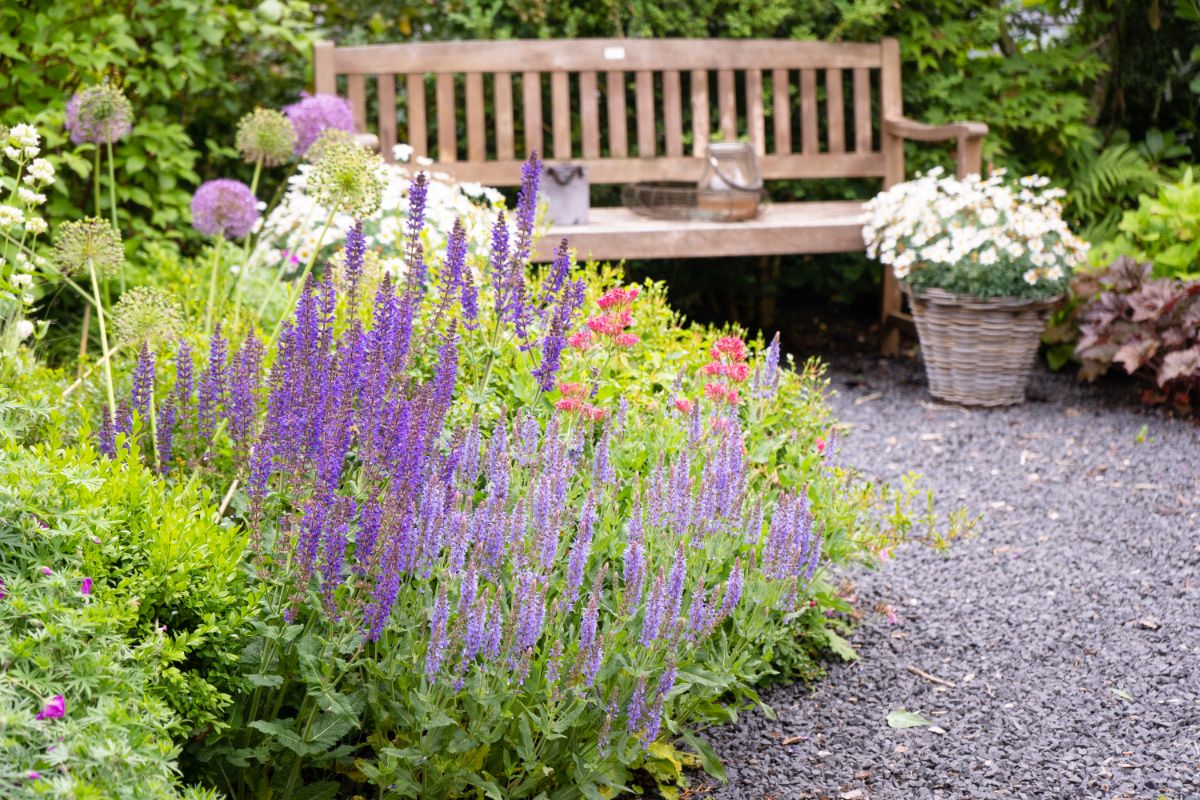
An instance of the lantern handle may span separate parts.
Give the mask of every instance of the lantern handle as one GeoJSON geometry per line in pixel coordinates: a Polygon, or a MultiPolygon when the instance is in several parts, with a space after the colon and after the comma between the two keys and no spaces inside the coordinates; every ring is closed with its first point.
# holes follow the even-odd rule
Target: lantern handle
{"type": "Polygon", "coordinates": [[[761,187],[753,187],[744,185],[730,178],[722,171],[717,158],[714,154],[710,153],[707,156],[709,164],[715,173],[727,186],[736,191],[751,193],[761,193],[761,187]]]}

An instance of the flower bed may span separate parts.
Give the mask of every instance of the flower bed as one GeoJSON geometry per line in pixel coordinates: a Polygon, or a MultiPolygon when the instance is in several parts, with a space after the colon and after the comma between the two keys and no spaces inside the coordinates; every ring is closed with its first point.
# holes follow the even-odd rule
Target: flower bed
{"type": "MultiPolygon", "coordinates": [[[[611,271],[575,266],[569,251],[532,276],[527,263],[535,229],[537,162],[528,164],[518,205],[479,232],[433,208],[445,185],[418,174],[403,186],[407,203],[368,223],[396,184],[376,161],[343,138],[322,135],[303,189],[321,204],[327,233],[347,222],[340,254],[325,264],[319,241],[286,291],[280,316],[242,296],[250,283],[226,280],[223,264],[255,249],[227,242],[246,233],[253,187],[208,184],[196,197],[196,222],[215,243],[195,267],[206,302],[139,287],[110,307],[105,296],[125,277],[117,232],[99,220],[64,223],[47,283],[86,273],[92,291],[75,287],[111,325],[100,329],[105,366],[72,385],[32,366],[20,353],[4,362],[5,384],[44,389],[54,402],[1,402],[9,461],[45,476],[12,496],[13,507],[41,509],[8,534],[15,553],[0,560],[10,610],[36,590],[40,565],[89,584],[83,607],[104,609],[113,664],[138,671],[128,688],[155,703],[151,731],[112,717],[113,733],[168,782],[177,748],[186,778],[235,797],[314,796],[444,797],[609,796],[629,788],[640,770],[669,790],[691,763],[721,775],[719,759],[694,733],[759,701],[755,688],[767,679],[815,676],[823,652],[851,656],[828,565],[873,560],[913,533],[912,494],[869,486],[833,462],[835,424],[825,404],[819,366],[788,369],[778,343],[683,324],[665,303],[662,285],[622,286],[611,271]],[[376,248],[390,248],[402,262],[372,270],[376,248]]],[[[78,792],[91,777],[78,749],[41,750],[42,732],[79,731],[76,711],[100,694],[122,696],[110,682],[79,683],[20,648],[6,657],[24,683],[0,680],[0,698],[22,718],[21,763],[0,777],[8,794],[38,796],[52,785],[78,792]]],[[[286,128],[259,112],[275,138],[238,136],[248,158],[264,165],[286,128]]],[[[25,621],[0,615],[16,636],[26,636],[25,621]]]]}

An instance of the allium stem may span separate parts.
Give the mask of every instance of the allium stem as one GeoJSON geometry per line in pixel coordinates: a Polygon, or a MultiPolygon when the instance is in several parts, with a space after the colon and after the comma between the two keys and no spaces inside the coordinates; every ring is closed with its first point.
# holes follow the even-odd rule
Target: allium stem
{"type": "Polygon", "coordinates": [[[107,411],[110,421],[115,421],[115,414],[116,402],[110,360],[110,354],[103,305],[100,298],[99,284],[93,260],[88,258],[88,266],[97,313],[104,367],[108,405],[107,411]]]}
{"type": "MultiPolygon", "coordinates": [[[[112,224],[114,231],[119,231],[119,227],[117,219],[116,188],[114,159],[111,136],[106,134],[106,140],[109,180],[109,196],[112,224]]],[[[123,265],[122,269],[118,272],[119,286],[122,293],[125,291],[125,279],[123,265]]]]}
{"type": "Polygon", "coordinates": [[[102,214],[101,205],[101,189],[100,185],[101,163],[101,148],[96,144],[94,152],[94,161],[93,178],[95,211],[94,216],[100,218],[102,214]]]}
{"type": "Polygon", "coordinates": [[[270,352],[274,346],[284,323],[292,315],[298,296],[303,290],[309,275],[313,268],[326,234],[340,205],[342,197],[340,194],[332,205],[330,211],[309,259],[303,271],[297,279],[293,288],[289,293],[288,301],[276,324],[272,334],[265,347],[265,351],[270,352]]]}
{"type": "Polygon", "coordinates": [[[211,335],[213,329],[214,315],[214,308],[216,300],[218,276],[220,261],[220,256],[224,240],[224,236],[217,236],[214,248],[214,252],[210,270],[210,286],[205,318],[205,336],[211,335]]]}
{"type": "MultiPolygon", "coordinates": [[[[243,239],[242,259],[231,287],[226,296],[226,303],[231,297],[234,304],[234,326],[236,330],[240,318],[240,297],[237,292],[241,277],[248,267],[251,249],[252,235],[248,233],[243,239]]],[[[256,192],[260,177],[263,164],[263,157],[261,156],[256,160],[255,168],[250,186],[251,193],[257,197],[256,192]]]]}

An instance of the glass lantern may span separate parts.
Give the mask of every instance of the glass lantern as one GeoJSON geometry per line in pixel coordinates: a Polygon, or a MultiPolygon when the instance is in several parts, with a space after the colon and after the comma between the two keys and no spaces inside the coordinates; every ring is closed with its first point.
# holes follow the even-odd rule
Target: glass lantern
{"type": "Polygon", "coordinates": [[[738,142],[710,143],[707,148],[705,168],[697,186],[699,216],[706,219],[733,220],[749,219],[757,216],[763,189],[763,183],[755,152],[750,144],[738,142]]]}

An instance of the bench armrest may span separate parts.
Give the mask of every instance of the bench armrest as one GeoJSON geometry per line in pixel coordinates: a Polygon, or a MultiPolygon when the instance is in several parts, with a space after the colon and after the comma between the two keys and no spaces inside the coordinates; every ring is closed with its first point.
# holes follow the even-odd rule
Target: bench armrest
{"type": "Polygon", "coordinates": [[[979,122],[957,122],[938,125],[926,124],[902,117],[884,119],[884,131],[885,135],[916,141],[938,141],[957,140],[957,152],[956,156],[958,177],[962,178],[969,174],[980,174],[982,169],[981,144],[988,131],[987,125],[979,122]]]}

